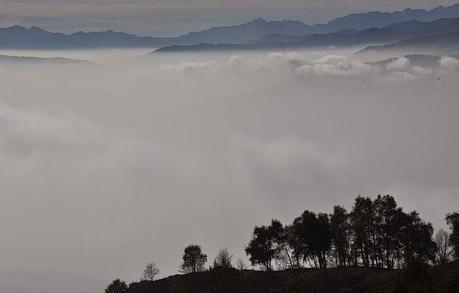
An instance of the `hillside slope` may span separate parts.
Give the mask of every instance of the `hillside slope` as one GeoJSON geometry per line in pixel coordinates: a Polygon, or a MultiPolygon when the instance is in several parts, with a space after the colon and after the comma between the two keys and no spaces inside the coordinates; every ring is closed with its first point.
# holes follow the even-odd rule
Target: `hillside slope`
{"type": "Polygon", "coordinates": [[[459,287],[459,262],[427,269],[417,269],[410,272],[394,270],[359,268],[337,268],[325,270],[306,269],[270,272],[226,270],[218,270],[182,275],[173,276],[153,282],[144,281],[132,284],[127,293],[198,293],[263,293],[310,292],[323,293],[334,292],[338,293],[369,292],[380,293],[393,292],[425,292],[454,293],[459,287]]]}

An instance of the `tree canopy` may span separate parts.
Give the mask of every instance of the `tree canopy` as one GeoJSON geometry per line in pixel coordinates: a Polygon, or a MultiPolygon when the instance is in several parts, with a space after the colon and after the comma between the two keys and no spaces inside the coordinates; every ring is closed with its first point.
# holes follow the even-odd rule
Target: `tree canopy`
{"type": "Polygon", "coordinates": [[[277,220],[272,219],[270,226],[265,226],[255,227],[254,230],[252,239],[247,246],[245,250],[248,255],[250,256],[250,260],[253,265],[260,265],[267,270],[272,270],[272,261],[278,256],[281,246],[280,240],[283,232],[283,227],[281,223],[277,220]]]}
{"type": "Polygon", "coordinates": [[[204,266],[207,261],[207,255],[203,254],[200,246],[198,245],[190,245],[185,248],[183,258],[183,262],[181,266],[181,270],[184,272],[188,273],[193,272],[199,272],[204,270],[204,266]]]}
{"type": "MultiPolygon", "coordinates": [[[[406,213],[397,204],[393,196],[377,196],[374,200],[368,197],[359,196],[355,198],[353,208],[349,213],[342,206],[335,206],[332,214],[318,213],[306,210],[290,224],[285,226],[278,220],[272,220],[270,225],[255,227],[252,238],[245,249],[253,265],[258,265],[268,270],[273,269],[273,260],[286,264],[288,268],[295,268],[303,266],[325,268],[329,266],[358,266],[384,268],[398,268],[406,266],[412,262],[433,263],[436,257],[437,245],[433,239],[433,228],[432,224],[424,222],[416,211],[406,213]]],[[[459,218],[455,213],[448,217],[454,235],[454,225],[459,218]]],[[[455,238],[451,237],[453,243],[455,238]]],[[[282,265],[280,268],[287,268],[282,265]]]]}
{"type": "Polygon", "coordinates": [[[123,293],[127,292],[128,288],[127,284],[119,279],[117,279],[110,283],[105,290],[105,293],[123,293]]]}
{"type": "Polygon", "coordinates": [[[455,257],[459,259],[459,212],[454,212],[456,213],[451,213],[446,216],[446,220],[452,231],[451,235],[450,236],[450,242],[454,249],[454,253],[455,257]]]}

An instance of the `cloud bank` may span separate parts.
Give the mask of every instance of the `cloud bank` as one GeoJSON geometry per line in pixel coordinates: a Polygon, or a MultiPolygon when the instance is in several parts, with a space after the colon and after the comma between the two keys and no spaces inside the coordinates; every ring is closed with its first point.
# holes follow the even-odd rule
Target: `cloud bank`
{"type": "Polygon", "coordinates": [[[313,56],[304,55],[293,52],[288,53],[282,52],[274,52],[264,55],[253,56],[246,58],[236,55],[231,56],[223,60],[206,60],[197,62],[187,61],[174,64],[165,64],[161,65],[160,69],[166,72],[194,74],[217,73],[231,73],[252,72],[261,74],[279,71],[288,71],[293,75],[324,77],[328,76],[333,77],[362,77],[375,79],[388,80],[410,79],[412,80],[428,78],[438,75],[448,74],[459,69],[459,60],[455,58],[446,56],[439,57],[431,64],[419,64],[418,60],[424,57],[421,55],[414,55],[409,58],[405,57],[392,58],[379,62],[366,62],[353,56],[345,55],[327,55],[314,59],[313,56]]]}
{"type": "Polygon", "coordinates": [[[63,57],[100,61],[100,67],[12,64],[1,66],[2,94],[0,98],[0,228],[2,232],[0,275],[0,291],[16,293],[69,291],[80,293],[101,291],[114,278],[137,280],[146,262],[156,261],[164,276],[176,273],[185,244],[200,243],[211,260],[219,248],[228,247],[235,257],[244,257],[244,247],[255,225],[266,223],[273,217],[289,222],[305,209],[329,211],[335,203],[347,205],[358,194],[392,193],[407,210],[415,209],[438,227],[443,226],[443,216],[458,204],[459,141],[457,108],[458,61],[450,57],[441,57],[432,67],[405,57],[376,64],[360,60],[344,51],[288,53],[284,52],[192,55],[158,55],[142,59],[138,51],[108,52],[68,52],[63,57]]]}

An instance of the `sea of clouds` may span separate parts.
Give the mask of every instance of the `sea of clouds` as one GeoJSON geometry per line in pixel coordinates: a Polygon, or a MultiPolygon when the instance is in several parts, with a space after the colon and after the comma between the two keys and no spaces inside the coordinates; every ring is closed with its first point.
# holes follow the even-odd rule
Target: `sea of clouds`
{"type": "Polygon", "coordinates": [[[393,194],[406,210],[416,209],[437,227],[444,227],[443,216],[459,205],[457,175],[459,171],[458,59],[443,56],[433,66],[422,66],[402,57],[376,65],[344,51],[306,52],[238,52],[214,54],[171,54],[146,56],[142,51],[100,50],[96,51],[28,52],[5,52],[1,54],[45,57],[56,56],[89,60],[95,64],[54,64],[6,63],[0,65],[0,229],[2,236],[0,247],[0,291],[15,293],[101,292],[109,281],[118,277],[130,281],[138,279],[145,263],[155,261],[165,276],[176,273],[185,244],[200,243],[211,260],[219,248],[228,247],[235,258],[244,258],[244,248],[255,225],[265,224],[273,217],[289,223],[305,209],[329,212],[336,203],[349,209],[355,195],[393,194]]]}

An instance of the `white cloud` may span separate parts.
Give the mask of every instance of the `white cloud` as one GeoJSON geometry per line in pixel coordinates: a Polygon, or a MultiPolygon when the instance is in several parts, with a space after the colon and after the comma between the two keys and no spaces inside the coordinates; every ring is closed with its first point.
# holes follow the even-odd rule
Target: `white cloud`
{"type": "Polygon", "coordinates": [[[278,207],[283,207],[287,204],[283,196],[289,197],[292,202],[298,201],[315,184],[325,184],[329,187],[334,187],[341,184],[342,174],[346,172],[351,163],[349,156],[342,150],[332,150],[323,145],[309,142],[294,136],[290,136],[267,141],[243,135],[239,135],[232,138],[231,149],[231,161],[237,166],[236,170],[247,178],[271,201],[278,207]]]}
{"type": "Polygon", "coordinates": [[[345,76],[360,75],[365,74],[371,71],[371,67],[362,62],[353,59],[345,56],[335,56],[326,56],[316,61],[311,64],[307,64],[302,66],[297,69],[297,72],[302,73],[314,73],[320,75],[330,75],[345,76]]]}
{"type": "Polygon", "coordinates": [[[405,71],[409,69],[410,69],[411,65],[410,60],[405,57],[402,57],[398,58],[394,58],[396,59],[386,65],[387,70],[392,71],[405,71]]]}
{"type": "Polygon", "coordinates": [[[266,54],[254,54],[249,57],[234,56],[199,62],[184,62],[177,64],[165,64],[161,66],[162,71],[177,72],[200,74],[248,74],[265,75],[267,76],[281,72],[290,75],[322,76],[350,78],[355,77],[371,78],[376,80],[380,79],[384,82],[393,81],[397,81],[416,80],[429,78],[438,74],[442,74],[457,70],[459,67],[457,59],[449,57],[442,57],[438,66],[432,65],[431,67],[412,64],[408,58],[404,57],[397,58],[383,65],[371,65],[364,62],[353,56],[335,55],[327,55],[317,58],[295,52],[273,52],[266,54]]]}
{"type": "Polygon", "coordinates": [[[263,142],[257,139],[241,135],[233,138],[233,147],[237,150],[238,154],[246,159],[262,162],[270,166],[268,169],[284,169],[295,168],[295,166],[305,166],[310,165],[311,169],[335,170],[347,165],[348,160],[344,154],[335,154],[325,150],[326,149],[313,143],[302,140],[294,136],[278,139],[273,141],[263,142]]]}
{"type": "Polygon", "coordinates": [[[209,60],[210,61],[198,62],[183,62],[176,65],[170,64],[166,64],[161,66],[161,69],[165,71],[170,71],[174,72],[174,71],[178,72],[191,73],[210,72],[218,70],[219,67],[216,62],[209,60]]]}
{"type": "Polygon", "coordinates": [[[454,72],[452,71],[457,71],[459,68],[459,59],[454,58],[452,57],[442,56],[439,62],[439,66],[440,65],[442,70],[443,70],[447,73],[454,72]]]}

